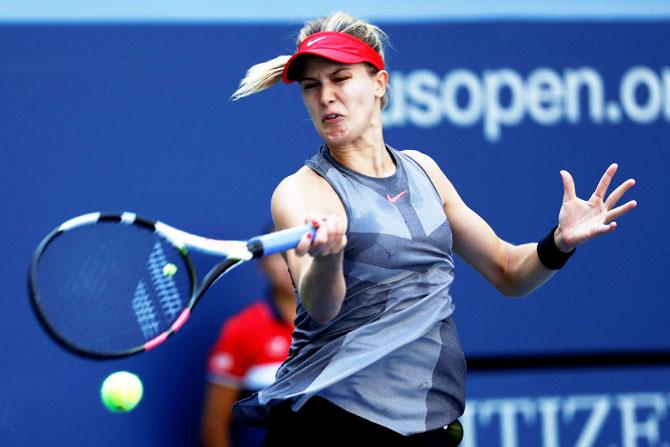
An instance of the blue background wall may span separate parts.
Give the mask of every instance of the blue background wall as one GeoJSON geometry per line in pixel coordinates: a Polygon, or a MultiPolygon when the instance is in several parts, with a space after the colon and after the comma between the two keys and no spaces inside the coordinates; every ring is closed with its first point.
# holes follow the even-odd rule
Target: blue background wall
{"type": "MultiPolygon", "coordinates": [[[[0,369],[0,445],[194,445],[204,384],[204,359],[223,319],[262,293],[259,275],[251,265],[234,272],[207,294],[187,326],[165,346],[139,357],[108,362],[81,359],[63,351],[46,336],[31,313],[25,277],[32,250],[49,230],[69,217],[91,211],[134,211],[195,233],[222,238],[245,238],[258,232],[269,217],[269,201],[274,186],[313,153],[319,142],[294,86],[281,86],[235,103],[228,99],[248,66],[291,50],[297,26],[224,24],[107,24],[6,24],[0,27],[0,193],[3,302],[5,311],[0,314],[3,365],[0,369]],[[105,375],[119,369],[133,370],[145,380],[145,397],[139,408],[127,415],[110,415],[99,403],[98,388],[105,375]]],[[[574,20],[392,23],[384,27],[394,44],[388,55],[395,97],[385,116],[387,144],[422,150],[436,159],[469,205],[482,215],[504,239],[517,243],[541,238],[555,222],[563,192],[558,170],[567,168],[575,178],[579,196],[589,196],[605,167],[614,160],[620,164],[619,182],[631,176],[639,181],[631,194],[641,204],[613,234],[585,245],[550,283],[524,300],[506,300],[459,259],[454,293],[457,321],[468,356],[670,351],[664,261],[670,245],[662,227],[670,212],[667,196],[668,140],[670,133],[670,21],[574,20]],[[566,86],[580,75],[591,78],[592,86],[572,91],[566,86]],[[466,109],[474,112],[469,122],[457,124],[466,109]]],[[[638,368],[473,373],[470,378],[469,445],[571,445],[581,436],[594,408],[609,409],[590,445],[654,445],[670,441],[667,412],[669,369],[660,367],[638,368]]],[[[212,260],[199,257],[198,266],[205,272],[212,260]]]]}

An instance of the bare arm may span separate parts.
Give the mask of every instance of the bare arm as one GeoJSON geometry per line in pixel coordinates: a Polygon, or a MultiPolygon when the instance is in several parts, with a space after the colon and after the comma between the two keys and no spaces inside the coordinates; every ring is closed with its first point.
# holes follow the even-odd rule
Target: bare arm
{"type": "MultiPolygon", "coordinates": [[[[546,282],[556,272],[543,266],[538,257],[536,243],[513,245],[499,238],[487,223],[464,203],[451,183],[434,161],[430,157],[415,151],[407,151],[427,172],[441,197],[444,207],[452,228],[455,252],[478,271],[492,284],[506,296],[523,296],[531,292],[546,282]]],[[[574,184],[569,174],[563,170],[561,174],[564,184],[564,198],[559,217],[558,229],[554,235],[554,241],[560,250],[567,253],[578,245],[600,234],[613,230],[616,225],[613,220],[636,206],[634,200],[615,208],[616,203],[633,184],[634,180],[628,180],[613,191],[605,202],[603,198],[612,177],[616,171],[616,165],[612,165],[607,170],[596,190],[588,202],[578,199],[574,192],[574,184]]]]}
{"type": "Polygon", "coordinates": [[[206,447],[228,447],[231,445],[230,432],[230,426],[232,419],[232,407],[239,395],[239,389],[235,387],[218,384],[210,382],[207,387],[203,412],[201,423],[201,437],[202,445],[206,447]]]}
{"type": "Polygon", "coordinates": [[[333,319],[339,312],[345,295],[346,289],[343,273],[343,254],[346,243],[346,221],[343,205],[328,183],[309,168],[304,167],[295,174],[283,180],[272,195],[272,214],[277,228],[281,229],[306,223],[311,223],[317,227],[316,235],[312,241],[307,234],[295,250],[288,251],[285,256],[294,282],[298,288],[302,302],[312,318],[320,324],[324,324],[333,319]]]}

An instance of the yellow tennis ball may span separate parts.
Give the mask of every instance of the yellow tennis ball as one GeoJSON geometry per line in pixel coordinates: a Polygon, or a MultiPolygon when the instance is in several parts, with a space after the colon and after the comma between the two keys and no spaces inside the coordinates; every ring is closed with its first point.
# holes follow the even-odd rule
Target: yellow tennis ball
{"type": "Polygon", "coordinates": [[[175,264],[171,263],[167,263],[163,268],[163,274],[166,276],[170,277],[176,274],[177,270],[177,266],[175,264]]]}
{"type": "Polygon", "coordinates": [[[109,375],[103,382],[100,391],[101,399],[106,408],[113,412],[127,412],[135,408],[141,400],[143,393],[143,384],[137,375],[126,371],[119,371],[109,375]]]}

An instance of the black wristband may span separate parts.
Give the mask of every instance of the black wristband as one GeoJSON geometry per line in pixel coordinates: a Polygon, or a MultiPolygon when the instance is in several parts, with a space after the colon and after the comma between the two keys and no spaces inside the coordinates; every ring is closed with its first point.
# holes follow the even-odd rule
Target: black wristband
{"type": "Polygon", "coordinates": [[[575,251],[574,247],[570,252],[565,253],[558,249],[554,240],[554,234],[557,229],[556,225],[546,237],[539,241],[537,247],[537,254],[542,265],[551,270],[557,270],[562,268],[575,251]]]}

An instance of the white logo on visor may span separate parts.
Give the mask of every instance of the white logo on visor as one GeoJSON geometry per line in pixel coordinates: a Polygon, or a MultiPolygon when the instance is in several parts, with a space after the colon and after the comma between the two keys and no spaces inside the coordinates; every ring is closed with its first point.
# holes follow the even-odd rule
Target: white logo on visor
{"type": "Polygon", "coordinates": [[[317,42],[326,38],[328,36],[322,36],[311,40],[306,43],[307,47],[309,47],[316,43],[317,42]]]}

